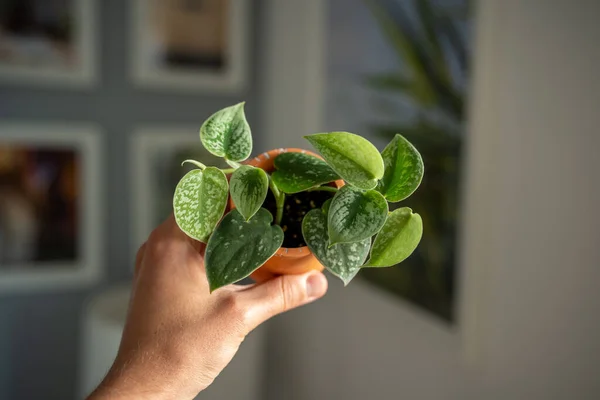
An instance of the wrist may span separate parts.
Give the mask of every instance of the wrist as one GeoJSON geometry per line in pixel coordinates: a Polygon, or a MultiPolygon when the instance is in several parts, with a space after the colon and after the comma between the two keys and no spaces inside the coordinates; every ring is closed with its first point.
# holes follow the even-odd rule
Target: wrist
{"type": "Polygon", "coordinates": [[[127,366],[120,368],[113,366],[97,389],[86,400],[131,400],[135,399],[156,400],[170,400],[193,399],[196,394],[190,394],[185,392],[185,386],[178,383],[180,381],[174,377],[169,377],[167,373],[158,373],[142,368],[136,368],[131,366],[127,366]]]}
{"type": "Polygon", "coordinates": [[[162,388],[157,388],[154,384],[149,387],[143,387],[136,384],[132,384],[126,380],[111,379],[103,381],[98,387],[86,400],[130,400],[144,398],[142,399],[155,400],[165,400],[176,399],[177,397],[174,393],[170,393],[162,388]]]}

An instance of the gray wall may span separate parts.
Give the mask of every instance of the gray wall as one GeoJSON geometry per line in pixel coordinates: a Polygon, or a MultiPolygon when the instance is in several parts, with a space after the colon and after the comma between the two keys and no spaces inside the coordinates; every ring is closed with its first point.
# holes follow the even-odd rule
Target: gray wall
{"type": "Polygon", "coordinates": [[[26,121],[80,121],[96,123],[103,128],[106,159],[104,163],[106,180],[102,182],[106,219],[105,278],[101,284],[90,290],[42,293],[34,295],[0,297],[0,399],[74,399],[77,368],[81,308],[84,301],[91,293],[113,282],[128,279],[132,253],[129,235],[130,223],[128,171],[129,165],[129,137],[134,127],[141,123],[167,123],[200,124],[210,112],[245,99],[247,116],[255,134],[256,151],[262,149],[258,119],[261,105],[261,83],[258,78],[261,65],[260,29],[263,9],[261,0],[253,0],[250,19],[254,30],[251,59],[250,84],[246,92],[238,96],[219,96],[209,93],[183,94],[134,89],[128,79],[129,27],[128,2],[120,0],[98,0],[100,39],[99,49],[100,83],[91,91],[47,89],[22,86],[0,86],[0,119],[26,121]]]}

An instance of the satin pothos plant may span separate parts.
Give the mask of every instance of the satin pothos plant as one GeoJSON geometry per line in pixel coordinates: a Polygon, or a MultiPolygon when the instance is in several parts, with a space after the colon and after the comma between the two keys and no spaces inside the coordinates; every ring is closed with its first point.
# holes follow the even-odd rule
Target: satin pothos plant
{"type": "Polygon", "coordinates": [[[198,167],[182,177],[175,190],[173,201],[175,219],[180,229],[193,239],[206,243],[205,266],[211,291],[246,278],[265,263],[281,248],[306,246],[323,266],[347,285],[361,268],[391,267],[406,259],[416,248],[422,237],[422,219],[407,206],[389,212],[388,202],[399,202],[408,198],[419,186],[424,172],[423,160],[416,148],[398,133],[381,153],[365,138],[349,132],[316,133],[304,137],[320,153],[321,157],[304,152],[280,152],[273,161],[273,171],[245,164],[252,151],[251,130],[244,113],[244,102],[216,111],[200,127],[200,141],[209,152],[224,159],[231,168],[223,169],[205,165],[199,160],[184,160],[198,167]],[[232,205],[226,213],[231,198],[232,205]]]}

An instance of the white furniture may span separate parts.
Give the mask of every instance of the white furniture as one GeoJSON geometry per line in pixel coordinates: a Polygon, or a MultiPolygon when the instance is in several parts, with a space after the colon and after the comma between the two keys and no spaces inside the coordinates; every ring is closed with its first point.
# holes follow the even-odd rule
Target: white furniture
{"type": "MultiPolygon", "coordinates": [[[[129,298],[129,283],[124,283],[112,287],[90,298],[82,314],[81,363],[78,393],[78,397],[83,398],[93,390],[101,381],[110,367],[116,355],[118,349],[126,315],[129,298]]],[[[258,400],[263,398],[261,390],[266,338],[264,326],[250,334],[243,343],[238,353],[234,359],[209,388],[200,394],[196,399],[233,399],[258,400]]]]}

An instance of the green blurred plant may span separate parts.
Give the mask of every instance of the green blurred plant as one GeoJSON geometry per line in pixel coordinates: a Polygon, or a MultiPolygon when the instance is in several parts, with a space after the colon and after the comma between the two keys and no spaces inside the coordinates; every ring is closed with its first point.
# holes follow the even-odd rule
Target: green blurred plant
{"type": "MultiPolygon", "coordinates": [[[[373,123],[369,130],[376,135],[388,138],[400,133],[419,148],[427,170],[420,188],[412,197],[413,208],[423,216],[424,234],[421,245],[413,255],[398,268],[365,271],[363,277],[426,308],[451,321],[453,317],[454,284],[457,224],[460,220],[458,206],[461,168],[460,164],[464,125],[466,95],[463,80],[467,75],[469,66],[467,46],[459,25],[468,19],[470,3],[454,9],[444,9],[429,0],[413,0],[415,18],[410,19],[406,7],[409,2],[390,0],[364,0],[401,63],[402,70],[367,77],[366,84],[378,93],[402,99],[409,104],[413,116],[388,124],[373,123]]],[[[395,104],[393,117],[400,111],[395,104]]]]}

